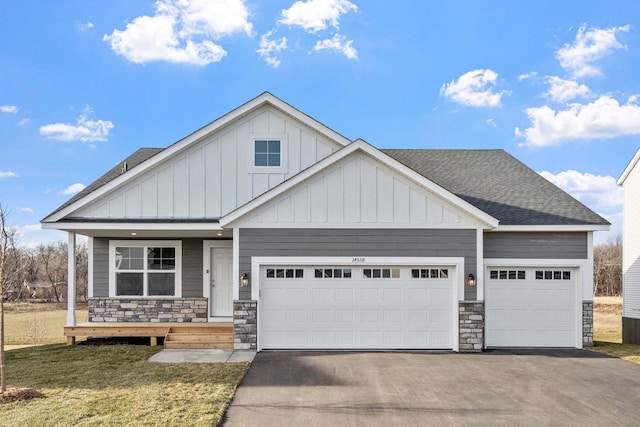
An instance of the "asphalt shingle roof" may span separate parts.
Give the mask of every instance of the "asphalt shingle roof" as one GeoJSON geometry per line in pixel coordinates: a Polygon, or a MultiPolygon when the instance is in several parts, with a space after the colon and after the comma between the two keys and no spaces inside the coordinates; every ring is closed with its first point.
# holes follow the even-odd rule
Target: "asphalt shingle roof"
{"type": "Polygon", "coordinates": [[[565,192],[503,150],[482,150],[382,149],[383,152],[490,215],[499,220],[501,225],[609,225],[607,221],[565,192]]]}

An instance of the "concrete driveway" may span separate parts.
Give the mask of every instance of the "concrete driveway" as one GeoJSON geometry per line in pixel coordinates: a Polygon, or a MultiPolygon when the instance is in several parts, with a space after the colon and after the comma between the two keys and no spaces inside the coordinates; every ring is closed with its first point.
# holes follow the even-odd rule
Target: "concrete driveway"
{"type": "Polygon", "coordinates": [[[226,414],[224,426],[365,426],[481,425],[607,425],[640,426],[640,365],[602,356],[588,351],[572,350],[498,350],[477,354],[382,352],[266,352],[258,353],[226,414]]]}

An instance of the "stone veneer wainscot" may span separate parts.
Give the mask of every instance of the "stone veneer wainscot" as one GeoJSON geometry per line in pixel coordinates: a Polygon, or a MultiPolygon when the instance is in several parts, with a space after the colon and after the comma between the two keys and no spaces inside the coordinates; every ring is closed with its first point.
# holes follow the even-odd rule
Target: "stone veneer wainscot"
{"type": "Polygon", "coordinates": [[[234,300],[233,326],[234,348],[238,350],[257,349],[257,301],[253,300],[234,300]]]}
{"type": "Polygon", "coordinates": [[[183,322],[208,322],[207,313],[208,304],[206,298],[159,298],[155,299],[149,298],[140,299],[130,298],[89,298],[88,305],[88,316],[89,322],[183,322]]]}
{"type": "Polygon", "coordinates": [[[583,347],[589,347],[593,346],[593,301],[583,301],[583,308],[582,315],[583,323],[582,321],[583,331],[583,347]]]}
{"type": "Polygon", "coordinates": [[[484,302],[472,301],[461,301],[459,304],[459,352],[481,352],[484,344],[484,302]]]}

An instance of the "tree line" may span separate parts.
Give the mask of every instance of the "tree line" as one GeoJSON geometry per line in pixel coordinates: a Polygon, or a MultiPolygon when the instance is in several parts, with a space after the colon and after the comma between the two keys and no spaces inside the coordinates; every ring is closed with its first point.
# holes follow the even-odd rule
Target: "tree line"
{"type": "Polygon", "coordinates": [[[594,291],[596,296],[619,296],[622,292],[622,255],[623,247],[621,234],[611,238],[604,244],[599,244],[594,247],[594,291]]]}
{"type": "MultiPolygon", "coordinates": [[[[67,297],[68,265],[67,267],[68,245],[64,242],[55,242],[37,245],[33,247],[19,245],[19,236],[16,228],[9,228],[7,230],[7,243],[4,255],[4,273],[2,277],[2,286],[5,301],[26,301],[57,302],[66,301],[67,297]]],[[[76,246],[76,291],[77,299],[81,301],[87,301],[88,277],[88,251],[87,244],[83,242],[76,246]]]]}

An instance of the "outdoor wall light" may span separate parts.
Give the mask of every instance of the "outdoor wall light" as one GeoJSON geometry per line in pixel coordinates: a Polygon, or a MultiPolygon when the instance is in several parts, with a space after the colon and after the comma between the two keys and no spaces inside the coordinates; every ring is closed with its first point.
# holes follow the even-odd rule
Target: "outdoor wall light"
{"type": "Polygon", "coordinates": [[[244,273],[240,278],[240,286],[243,287],[248,287],[250,284],[250,279],[248,274],[246,273],[244,273]]]}
{"type": "Polygon", "coordinates": [[[467,285],[470,287],[475,287],[476,283],[476,282],[475,278],[473,274],[469,274],[467,281],[467,285]]]}

